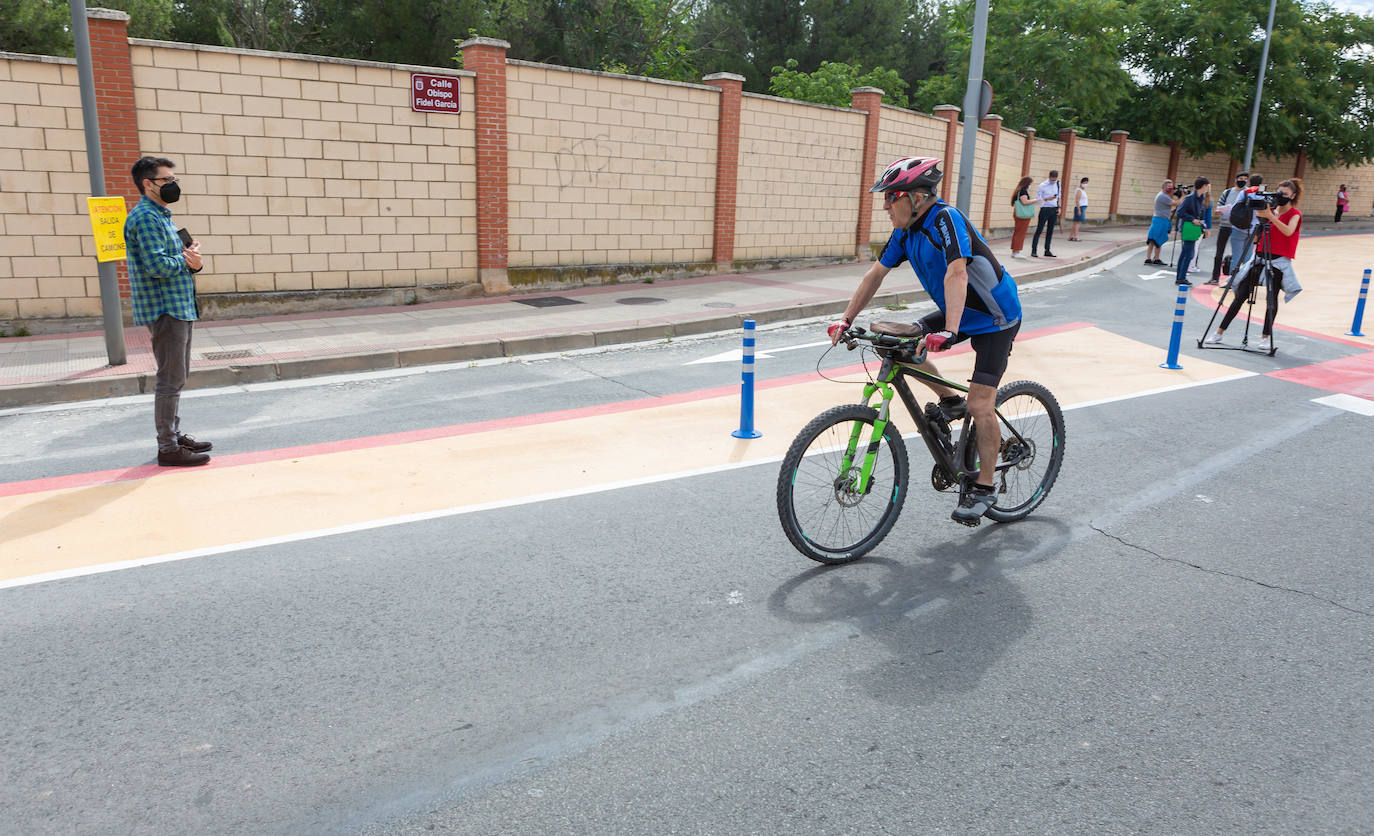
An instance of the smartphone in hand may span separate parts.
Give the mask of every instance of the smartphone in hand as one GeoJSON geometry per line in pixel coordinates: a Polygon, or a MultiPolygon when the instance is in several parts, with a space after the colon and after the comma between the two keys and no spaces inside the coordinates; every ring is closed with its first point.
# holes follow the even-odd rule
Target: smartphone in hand
{"type": "Polygon", "coordinates": [[[184,248],[190,248],[193,242],[193,239],[190,233],[184,228],[181,228],[176,231],[182,243],[184,248]]]}

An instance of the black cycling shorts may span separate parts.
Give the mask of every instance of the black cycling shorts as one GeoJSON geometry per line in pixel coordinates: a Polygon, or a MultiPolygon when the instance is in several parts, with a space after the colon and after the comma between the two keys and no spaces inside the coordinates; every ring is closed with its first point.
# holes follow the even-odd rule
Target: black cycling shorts
{"type": "MultiPolygon", "coordinates": [[[[975,362],[971,382],[996,388],[1006,370],[1016,334],[1019,330],[1020,320],[1002,331],[975,335],[957,334],[954,344],[968,340],[975,354],[975,362]]],[[[945,330],[945,314],[937,311],[922,318],[919,323],[928,334],[945,330]]]]}

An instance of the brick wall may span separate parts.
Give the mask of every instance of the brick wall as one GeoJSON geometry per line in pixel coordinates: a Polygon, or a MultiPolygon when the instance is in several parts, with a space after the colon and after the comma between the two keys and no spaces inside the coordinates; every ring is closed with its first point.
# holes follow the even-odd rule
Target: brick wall
{"type": "Polygon", "coordinates": [[[1167,177],[1170,149],[1166,146],[1154,146],[1128,140],[1125,160],[1121,177],[1121,185],[1118,210],[1119,215],[1130,217],[1150,217],[1153,213],[1153,202],[1163,180],[1167,177]]]}
{"type": "Polygon", "coordinates": [[[1118,146],[1114,143],[1089,140],[1080,137],[1075,140],[1074,167],[1071,182],[1065,184],[1065,192],[1070,210],[1068,218],[1072,219],[1072,208],[1074,204],[1074,197],[1081,177],[1089,177],[1087,188],[1089,202],[1087,214],[1090,221],[1101,222],[1107,217],[1115,172],[1115,160],[1118,146]]]}
{"type": "Polygon", "coordinates": [[[510,171],[510,263],[512,267],[547,267],[705,262],[712,260],[712,226],[715,195],[716,133],[720,93],[713,88],[511,61],[508,68],[510,171]]]}
{"type": "Polygon", "coordinates": [[[800,103],[746,93],[741,100],[740,159],[735,257],[741,260],[852,255],[855,224],[854,184],[862,179],[861,167],[865,124],[865,115],[850,110],[800,103]]]}

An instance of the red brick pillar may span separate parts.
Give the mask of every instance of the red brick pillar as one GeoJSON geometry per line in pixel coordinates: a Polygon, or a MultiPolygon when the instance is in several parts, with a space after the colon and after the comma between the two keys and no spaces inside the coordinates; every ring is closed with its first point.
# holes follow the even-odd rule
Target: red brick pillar
{"type": "Polygon", "coordinates": [[[743,76],[727,73],[716,73],[702,77],[705,83],[719,90],[717,142],[718,146],[713,233],[713,259],[719,272],[730,271],[733,265],[738,181],[740,123],[743,76]]]}
{"type": "Polygon", "coordinates": [[[1072,217],[1072,213],[1065,211],[1069,209],[1068,203],[1072,200],[1076,190],[1076,185],[1071,183],[1076,134],[1075,130],[1071,128],[1060,129],[1059,136],[1060,141],[1065,143],[1063,161],[1060,172],[1061,194],[1059,217],[1072,217]]]}
{"type": "Polygon", "coordinates": [[[957,152],[956,145],[958,120],[960,108],[953,105],[937,105],[933,111],[933,116],[947,121],[943,154],[944,168],[946,175],[941,182],[941,199],[948,201],[949,197],[952,178],[948,176],[951,161],[957,152]]]}
{"type": "Polygon", "coordinates": [[[507,41],[479,37],[466,40],[459,45],[465,69],[475,73],[475,133],[476,155],[478,275],[486,294],[506,293],[511,289],[508,278],[509,221],[506,68],[506,52],[510,45],[507,41]]]}
{"type": "Polygon", "coordinates": [[[998,164],[1002,117],[995,114],[989,114],[980,121],[980,128],[990,132],[992,136],[987,182],[987,186],[983,218],[981,227],[984,234],[987,234],[991,226],[991,215],[992,207],[995,201],[995,183],[998,164]]]}
{"type": "MultiPolygon", "coordinates": [[[[130,210],[142,197],[131,181],[131,167],[141,155],[134,97],[134,86],[127,27],[130,17],[126,12],[99,8],[87,9],[88,27],[106,194],[110,196],[123,196],[130,210]]],[[[117,262],[119,291],[122,300],[128,300],[130,295],[126,263],[117,262]]],[[[168,153],[162,149],[152,149],[160,154],[168,153]]]]}
{"type": "Polygon", "coordinates": [[[1239,170],[1240,161],[1233,157],[1229,159],[1226,187],[1229,187],[1235,180],[1239,170]]]}
{"type": "Polygon", "coordinates": [[[1294,172],[1292,177],[1300,179],[1304,177],[1306,161],[1306,152],[1305,147],[1299,149],[1296,158],[1294,172]]]}
{"type": "Polygon", "coordinates": [[[1181,154],[1181,149],[1178,141],[1170,141],[1166,143],[1170,150],[1170,153],[1166,177],[1171,180],[1177,185],[1177,180],[1181,154]]]}
{"type": "Polygon", "coordinates": [[[1129,132],[1121,130],[1111,131],[1110,140],[1118,145],[1114,167],[1113,182],[1108,215],[1110,219],[1114,219],[1118,213],[1120,195],[1124,172],[1126,150],[1129,132]]]}
{"type": "Polygon", "coordinates": [[[875,87],[859,87],[851,90],[851,108],[857,111],[866,111],[866,118],[860,178],[860,198],[856,229],[855,248],[856,257],[864,262],[871,258],[870,238],[875,196],[869,192],[872,180],[876,180],[877,152],[882,99],[885,91],[875,87]]]}
{"type": "Polygon", "coordinates": [[[1021,169],[1021,177],[1031,176],[1031,167],[1033,150],[1033,146],[1036,130],[1032,127],[1028,127],[1024,129],[1025,139],[1021,169]]]}

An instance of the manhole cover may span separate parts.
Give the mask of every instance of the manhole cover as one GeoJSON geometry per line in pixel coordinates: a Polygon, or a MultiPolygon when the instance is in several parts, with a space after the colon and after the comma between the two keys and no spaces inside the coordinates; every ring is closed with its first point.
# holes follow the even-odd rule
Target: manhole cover
{"type": "Polygon", "coordinates": [[[717,308],[724,309],[736,307],[735,303],[720,301],[715,302],[710,302],[704,303],[704,306],[710,308],[717,308]]]}
{"type": "Polygon", "coordinates": [[[245,358],[253,356],[253,350],[249,349],[243,349],[241,350],[235,350],[216,352],[205,352],[201,354],[203,360],[221,360],[245,358]]]}
{"type": "Polygon", "coordinates": [[[565,297],[555,296],[549,296],[547,297],[537,297],[518,299],[512,300],[516,302],[538,308],[542,308],[582,304],[581,301],[565,297]]]}
{"type": "Polygon", "coordinates": [[[617,303],[627,305],[649,305],[666,303],[666,299],[651,297],[626,297],[615,300],[617,303]]]}

